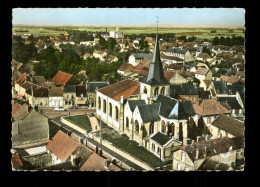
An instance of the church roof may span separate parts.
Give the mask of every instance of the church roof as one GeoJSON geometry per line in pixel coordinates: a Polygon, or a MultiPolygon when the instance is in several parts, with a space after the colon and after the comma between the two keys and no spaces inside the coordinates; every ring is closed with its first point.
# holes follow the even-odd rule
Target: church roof
{"type": "Polygon", "coordinates": [[[160,58],[160,53],[158,40],[158,36],[156,36],[156,40],[155,49],[153,55],[153,57],[150,64],[148,75],[139,81],[150,85],[156,85],[169,84],[167,80],[166,80],[164,76],[162,64],[160,58]]]}

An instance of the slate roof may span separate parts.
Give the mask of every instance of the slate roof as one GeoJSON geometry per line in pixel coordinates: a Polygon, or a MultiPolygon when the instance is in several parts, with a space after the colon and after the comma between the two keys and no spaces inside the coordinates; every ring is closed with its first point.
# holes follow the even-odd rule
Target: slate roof
{"type": "Polygon", "coordinates": [[[148,74],[147,76],[140,79],[140,83],[141,82],[151,85],[159,85],[168,84],[168,82],[165,78],[163,73],[163,69],[162,64],[160,58],[159,44],[158,40],[158,36],[156,36],[156,40],[155,49],[153,54],[153,58],[151,61],[149,69],[148,74]]]}
{"type": "Polygon", "coordinates": [[[204,99],[210,99],[210,94],[211,96],[210,91],[199,91],[199,98],[204,99]]]}
{"type": "Polygon", "coordinates": [[[237,99],[235,98],[237,97],[219,97],[218,100],[220,102],[226,102],[231,108],[232,109],[242,109],[241,105],[239,104],[237,99]]]}
{"type": "Polygon", "coordinates": [[[27,90],[29,87],[30,89],[32,85],[34,89],[35,88],[38,87],[34,84],[29,82],[24,82],[26,83],[21,84],[21,88],[22,87],[27,90]]]}
{"type": "Polygon", "coordinates": [[[180,85],[170,85],[170,96],[173,97],[177,95],[198,95],[199,93],[199,91],[203,91],[204,89],[201,87],[196,87],[195,85],[191,84],[184,84],[180,85]]]}
{"type": "Polygon", "coordinates": [[[161,105],[159,113],[162,116],[169,119],[188,119],[186,118],[194,115],[196,115],[195,114],[194,110],[190,101],[180,102],[177,100],[173,98],[167,96],[161,95],[160,94],[157,98],[155,103],[160,103],[161,105]]]}
{"type": "Polygon", "coordinates": [[[49,89],[49,96],[54,97],[63,97],[63,88],[61,87],[53,87],[49,89]]]}
{"type": "MultiPolygon", "coordinates": [[[[39,87],[40,88],[35,88],[33,91],[33,96],[36,97],[48,97],[49,96],[48,93],[48,89],[47,88],[39,87]]],[[[27,93],[31,95],[31,90],[30,88],[30,93],[27,93]]]]}
{"type": "Polygon", "coordinates": [[[120,101],[122,95],[123,96],[125,100],[126,99],[130,97],[131,95],[135,95],[140,93],[140,83],[136,81],[130,80],[124,80],[110,85],[106,87],[99,89],[98,91],[111,98],[117,101],[120,101]]]}
{"type": "Polygon", "coordinates": [[[165,59],[179,61],[184,61],[184,60],[178,57],[172,56],[168,56],[164,55],[160,57],[163,59],[165,59]]]}
{"type": "Polygon", "coordinates": [[[227,94],[228,92],[227,91],[227,87],[225,81],[221,80],[217,81],[214,81],[213,83],[217,94],[227,94]]]}
{"type": "Polygon", "coordinates": [[[184,54],[188,51],[186,49],[176,48],[170,48],[165,52],[175,53],[184,54]]]}
{"type": "Polygon", "coordinates": [[[160,145],[163,146],[172,139],[168,136],[160,132],[158,132],[151,137],[149,138],[156,142],[160,145]]]}
{"type": "Polygon", "coordinates": [[[145,122],[156,121],[160,120],[159,113],[160,107],[160,103],[152,103],[154,104],[150,104],[138,105],[136,106],[138,109],[140,113],[141,117],[144,123],[145,122]]]}
{"type": "Polygon", "coordinates": [[[33,79],[33,83],[37,84],[38,85],[43,85],[45,81],[45,77],[43,76],[34,76],[33,79]]]}
{"type": "Polygon", "coordinates": [[[210,70],[206,68],[200,68],[194,73],[196,74],[203,75],[207,75],[207,74],[210,70]]]}
{"type": "Polygon", "coordinates": [[[103,88],[109,85],[109,83],[107,82],[88,82],[86,85],[87,92],[95,92],[96,88],[99,89],[103,88]]]}
{"type": "Polygon", "coordinates": [[[244,136],[244,127],[245,129],[244,123],[233,118],[229,117],[225,115],[219,115],[212,123],[212,125],[220,129],[225,131],[226,132],[235,136],[244,136]]]}
{"type": "Polygon", "coordinates": [[[65,85],[63,91],[63,93],[76,93],[76,85],[65,85]]]}
{"type": "Polygon", "coordinates": [[[207,58],[211,58],[208,53],[201,53],[196,57],[199,58],[203,58],[203,59],[207,58]]]}
{"type": "Polygon", "coordinates": [[[244,138],[242,137],[236,137],[232,138],[224,137],[223,138],[219,138],[206,141],[203,141],[197,142],[192,145],[191,144],[186,146],[181,147],[180,150],[182,150],[186,152],[193,161],[197,160],[196,157],[196,151],[198,147],[199,153],[199,159],[204,158],[205,158],[204,153],[205,155],[205,148],[206,146],[207,156],[210,157],[223,153],[227,153],[232,145],[232,150],[237,150],[243,148],[244,148],[244,138]]]}
{"type": "Polygon", "coordinates": [[[182,64],[172,64],[168,65],[168,67],[169,69],[180,70],[184,67],[183,66],[182,64]]]}
{"type": "Polygon", "coordinates": [[[79,144],[76,140],[72,139],[71,137],[67,135],[63,132],[59,130],[56,135],[52,138],[46,146],[46,147],[48,150],[62,161],[66,161],[68,158],[76,148],[79,144]]]}
{"type": "Polygon", "coordinates": [[[235,95],[237,91],[240,95],[245,93],[245,86],[243,85],[236,85],[232,84],[234,85],[227,85],[227,92],[232,95],[235,95]]]}
{"type": "Polygon", "coordinates": [[[72,77],[74,75],[60,71],[57,72],[57,73],[52,79],[54,83],[59,84],[65,85],[72,77]]]}
{"type": "Polygon", "coordinates": [[[197,103],[193,104],[194,111],[198,114],[202,116],[214,115],[223,114],[227,114],[231,112],[224,107],[217,101],[214,99],[204,99],[200,105],[196,104],[197,103]]]}
{"type": "Polygon", "coordinates": [[[130,100],[126,101],[129,103],[130,110],[133,112],[136,106],[140,105],[144,105],[145,103],[145,101],[143,100],[130,100]]]}
{"type": "Polygon", "coordinates": [[[145,58],[151,60],[152,60],[153,56],[151,54],[143,53],[135,53],[132,55],[136,58],[145,58]]]}

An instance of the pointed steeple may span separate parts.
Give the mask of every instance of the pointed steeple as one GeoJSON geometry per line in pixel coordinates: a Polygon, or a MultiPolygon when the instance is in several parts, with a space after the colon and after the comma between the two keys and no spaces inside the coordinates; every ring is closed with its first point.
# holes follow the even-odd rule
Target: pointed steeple
{"type": "Polygon", "coordinates": [[[142,82],[151,85],[155,85],[168,84],[168,82],[165,78],[164,76],[162,64],[160,58],[160,52],[159,48],[158,33],[156,36],[156,42],[153,54],[153,57],[150,64],[149,71],[147,77],[140,81],[142,82]]]}

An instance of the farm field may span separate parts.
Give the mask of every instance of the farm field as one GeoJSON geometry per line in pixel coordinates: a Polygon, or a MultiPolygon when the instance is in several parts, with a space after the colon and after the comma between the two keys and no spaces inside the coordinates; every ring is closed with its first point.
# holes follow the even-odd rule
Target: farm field
{"type": "MultiPolygon", "coordinates": [[[[243,29],[234,28],[230,33],[230,28],[186,28],[166,27],[159,27],[159,32],[162,33],[175,33],[177,37],[186,35],[187,36],[196,36],[203,40],[207,39],[210,40],[217,36],[220,37],[225,37],[240,36],[244,37],[244,34],[243,29]],[[216,30],[216,33],[211,33],[212,30],[216,30]]],[[[86,27],[82,26],[24,26],[26,27],[18,26],[14,26],[12,31],[16,34],[32,34],[38,36],[52,36],[57,35],[61,33],[67,33],[67,30],[92,31],[93,32],[105,32],[107,27],[107,31],[114,31],[115,27],[87,26],[86,27]],[[16,32],[18,31],[29,31],[27,32],[16,32]]],[[[119,30],[125,34],[131,35],[132,34],[145,34],[156,33],[156,27],[120,27],[119,30]]]]}

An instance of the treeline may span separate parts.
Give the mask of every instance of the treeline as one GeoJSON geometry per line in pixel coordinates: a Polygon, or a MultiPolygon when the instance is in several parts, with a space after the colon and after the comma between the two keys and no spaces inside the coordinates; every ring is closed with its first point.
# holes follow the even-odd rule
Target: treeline
{"type": "MultiPolygon", "coordinates": [[[[124,35],[127,37],[131,39],[132,41],[138,38],[141,39],[145,39],[145,37],[151,37],[155,38],[156,37],[156,33],[151,33],[147,34],[138,34],[124,35]]],[[[176,39],[175,34],[176,33],[158,33],[158,38],[163,38],[164,41],[168,42],[172,41],[176,39]]]]}
{"type": "Polygon", "coordinates": [[[231,47],[235,45],[244,45],[244,41],[245,41],[243,37],[241,36],[236,36],[238,37],[232,36],[234,37],[229,38],[231,37],[222,37],[218,38],[220,37],[215,37],[212,42],[213,45],[220,45],[229,46],[231,47]]]}
{"type": "Polygon", "coordinates": [[[68,33],[70,36],[70,41],[74,41],[75,43],[79,43],[83,41],[92,41],[94,40],[93,33],[85,31],[78,31],[74,30],[76,31],[68,31],[68,33]]]}

